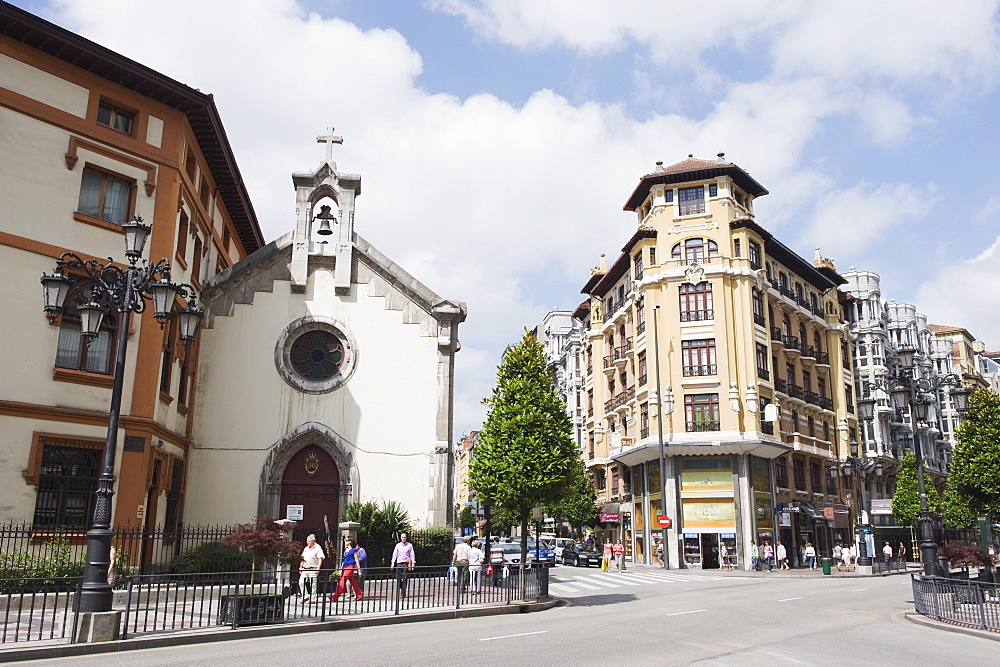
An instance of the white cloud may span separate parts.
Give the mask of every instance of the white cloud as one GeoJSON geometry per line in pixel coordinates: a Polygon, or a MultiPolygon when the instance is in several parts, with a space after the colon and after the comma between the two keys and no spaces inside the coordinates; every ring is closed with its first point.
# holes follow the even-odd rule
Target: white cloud
{"type": "Polygon", "coordinates": [[[1000,340],[1000,311],[995,306],[1000,300],[1000,235],[989,248],[970,259],[953,258],[951,262],[943,265],[916,289],[915,302],[920,310],[926,313],[932,323],[964,327],[978,339],[984,341],[988,349],[996,349],[1000,340]]]}
{"type": "Polygon", "coordinates": [[[824,255],[838,257],[847,261],[861,249],[881,240],[886,241],[885,235],[896,226],[904,223],[912,225],[928,215],[935,198],[935,189],[931,187],[915,187],[909,184],[882,184],[875,188],[863,182],[847,189],[836,189],[827,191],[817,200],[811,218],[799,237],[822,247],[824,255]]]}

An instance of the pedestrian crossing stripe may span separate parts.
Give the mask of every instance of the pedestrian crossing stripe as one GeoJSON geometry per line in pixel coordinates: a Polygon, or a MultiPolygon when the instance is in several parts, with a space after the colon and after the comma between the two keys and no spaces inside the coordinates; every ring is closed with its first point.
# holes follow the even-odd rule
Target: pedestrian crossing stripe
{"type": "Polygon", "coordinates": [[[585,582],[602,587],[600,586],[611,588],[617,588],[621,587],[621,584],[605,580],[601,577],[586,577],[576,579],[572,582],[575,584],[581,584],[585,582]]]}
{"type": "MultiPolygon", "coordinates": [[[[607,584],[615,587],[626,586],[633,586],[642,585],[642,583],[640,582],[628,580],[621,578],[615,578],[614,581],[607,584]]],[[[606,580],[604,577],[596,576],[592,576],[588,577],[582,577],[574,581],[578,581],[583,580],[601,584],[604,584],[606,580]]]]}

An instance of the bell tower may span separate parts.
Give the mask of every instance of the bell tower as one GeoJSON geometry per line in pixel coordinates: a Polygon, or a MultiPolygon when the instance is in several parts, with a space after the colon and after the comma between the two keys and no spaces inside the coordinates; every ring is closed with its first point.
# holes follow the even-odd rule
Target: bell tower
{"type": "Polygon", "coordinates": [[[338,173],[336,164],[333,160],[333,144],[343,144],[342,137],[334,135],[331,126],[326,133],[317,137],[317,143],[326,144],[325,159],[313,172],[294,172],[292,178],[296,193],[296,225],[293,234],[293,243],[291,273],[292,277],[292,292],[305,292],[310,257],[323,257],[333,259],[336,294],[345,296],[350,290],[351,280],[355,201],[361,192],[361,175],[338,173]]]}

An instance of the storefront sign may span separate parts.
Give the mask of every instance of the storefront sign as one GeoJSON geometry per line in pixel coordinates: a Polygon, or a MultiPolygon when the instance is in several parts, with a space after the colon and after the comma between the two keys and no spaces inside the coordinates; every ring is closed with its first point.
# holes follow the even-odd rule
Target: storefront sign
{"type": "Polygon", "coordinates": [[[791,514],[788,512],[778,512],[778,519],[779,527],[791,527],[792,524],[791,519],[791,514]]]}
{"type": "Polygon", "coordinates": [[[601,523],[620,523],[620,513],[601,513],[599,519],[601,523]]]}
{"type": "Polygon", "coordinates": [[[824,518],[828,520],[835,520],[835,511],[833,507],[824,507],[823,512],[824,518]]]}
{"type": "Polygon", "coordinates": [[[699,500],[683,500],[683,515],[684,525],[693,528],[712,528],[716,529],[735,528],[735,508],[732,500],[703,501],[699,500]]]}
{"type": "Polygon", "coordinates": [[[892,515],[892,499],[870,499],[871,514],[876,515],[892,515]]]}

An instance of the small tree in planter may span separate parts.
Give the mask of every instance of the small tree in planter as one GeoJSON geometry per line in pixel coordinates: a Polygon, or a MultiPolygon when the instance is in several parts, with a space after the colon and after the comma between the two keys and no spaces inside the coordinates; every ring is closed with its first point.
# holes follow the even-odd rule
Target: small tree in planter
{"type": "Polygon", "coordinates": [[[977,545],[962,543],[953,543],[939,549],[939,555],[945,559],[953,567],[964,567],[967,572],[970,567],[990,567],[992,563],[990,556],[977,545]]]}
{"type": "Polygon", "coordinates": [[[256,572],[259,566],[266,564],[286,565],[299,557],[303,548],[301,544],[288,540],[279,527],[268,517],[257,517],[254,523],[236,525],[230,532],[220,540],[220,545],[225,548],[234,548],[248,553],[251,558],[251,571],[256,572]]]}
{"type": "Polygon", "coordinates": [[[268,517],[257,517],[253,523],[236,525],[219,543],[222,547],[238,549],[251,556],[251,595],[241,594],[237,586],[236,595],[221,595],[218,623],[240,625],[275,622],[283,620],[283,601],[285,596],[280,594],[252,594],[256,571],[263,565],[272,564],[280,571],[282,563],[286,566],[301,555],[302,545],[287,539],[280,528],[268,517]]]}

